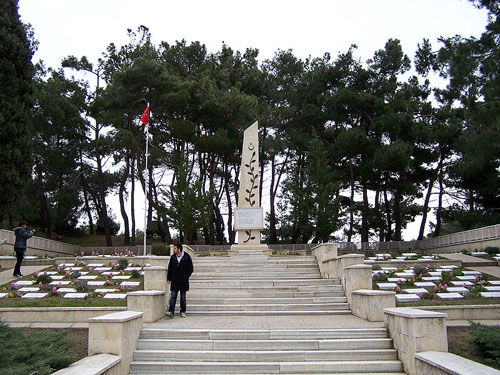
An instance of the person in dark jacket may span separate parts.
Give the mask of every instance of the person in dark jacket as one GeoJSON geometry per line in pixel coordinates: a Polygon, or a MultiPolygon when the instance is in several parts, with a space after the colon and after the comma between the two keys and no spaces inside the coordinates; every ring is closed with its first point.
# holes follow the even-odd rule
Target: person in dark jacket
{"type": "Polygon", "coordinates": [[[180,292],[181,317],[186,317],[186,292],[189,291],[189,278],[193,272],[193,265],[192,260],[189,254],[182,250],[182,244],[178,243],[174,246],[174,254],[171,255],[168,268],[167,279],[168,283],[170,286],[170,300],[168,317],[173,319],[178,292],[180,292]]]}
{"type": "Polygon", "coordinates": [[[15,241],[14,248],[16,255],[17,261],[14,269],[13,276],[18,277],[23,277],[20,269],[23,258],[26,251],[27,245],[27,240],[33,236],[34,230],[30,232],[26,231],[28,223],[24,220],[19,222],[18,226],[12,230],[15,232],[15,241]]]}

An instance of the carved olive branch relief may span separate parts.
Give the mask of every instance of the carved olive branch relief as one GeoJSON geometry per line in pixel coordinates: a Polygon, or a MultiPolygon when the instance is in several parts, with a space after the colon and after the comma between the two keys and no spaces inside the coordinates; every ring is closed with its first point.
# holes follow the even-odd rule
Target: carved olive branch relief
{"type": "Polygon", "coordinates": [[[249,163],[245,165],[247,172],[251,177],[250,179],[251,185],[250,189],[245,189],[248,195],[245,199],[250,205],[252,208],[256,202],[255,197],[256,193],[253,191],[258,188],[257,179],[258,179],[258,175],[256,171],[256,166],[252,165],[256,162],[256,152],[252,143],[251,142],[247,149],[253,152],[249,163]]]}

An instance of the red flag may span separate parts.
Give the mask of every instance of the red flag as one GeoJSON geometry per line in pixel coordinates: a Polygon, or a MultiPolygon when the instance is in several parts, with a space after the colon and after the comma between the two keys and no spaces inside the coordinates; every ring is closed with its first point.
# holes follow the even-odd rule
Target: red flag
{"type": "Polygon", "coordinates": [[[150,110],[149,105],[148,105],[143,114],[141,118],[141,122],[145,125],[149,123],[150,110]]]}

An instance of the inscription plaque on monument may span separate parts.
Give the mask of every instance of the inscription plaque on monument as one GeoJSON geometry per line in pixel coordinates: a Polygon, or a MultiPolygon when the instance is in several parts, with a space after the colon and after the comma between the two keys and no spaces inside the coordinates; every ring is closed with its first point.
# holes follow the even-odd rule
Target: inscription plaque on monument
{"type": "Polygon", "coordinates": [[[264,229],[263,222],[263,210],[262,206],[257,208],[235,208],[235,220],[234,229],[237,230],[253,229],[260,230],[264,229]]]}

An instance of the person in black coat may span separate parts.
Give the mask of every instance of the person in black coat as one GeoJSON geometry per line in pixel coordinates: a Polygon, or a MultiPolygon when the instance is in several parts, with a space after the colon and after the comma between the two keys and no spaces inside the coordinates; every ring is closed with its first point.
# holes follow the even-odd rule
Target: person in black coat
{"type": "Polygon", "coordinates": [[[24,220],[19,222],[18,226],[12,230],[15,232],[15,240],[14,249],[16,253],[17,262],[14,269],[13,276],[18,277],[23,277],[20,270],[21,264],[25,254],[27,246],[27,240],[33,236],[34,230],[30,232],[26,231],[28,223],[24,220]]]}
{"type": "Polygon", "coordinates": [[[186,317],[186,292],[189,291],[189,278],[193,272],[193,265],[192,260],[189,254],[182,250],[182,244],[178,243],[174,247],[174,254],[171,255],[168,268],[167,279],[168,283],[170,286],[170,300],[168,317],[173,319],[174,315],[178,291],[180,293],[181,317],[186,317]]]}

